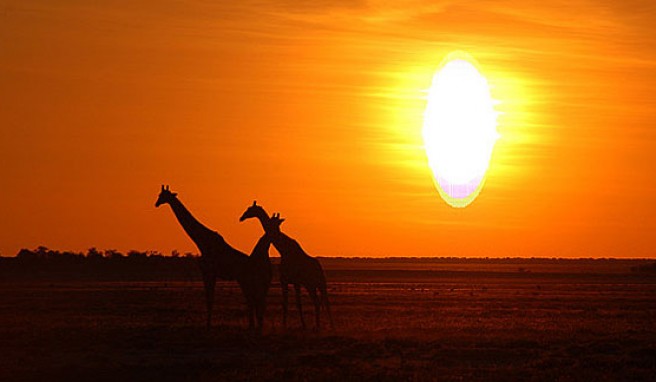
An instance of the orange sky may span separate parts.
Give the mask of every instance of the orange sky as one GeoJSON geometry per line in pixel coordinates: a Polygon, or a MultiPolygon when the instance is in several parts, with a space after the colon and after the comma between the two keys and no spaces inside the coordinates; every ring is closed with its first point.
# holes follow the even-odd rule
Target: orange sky
{"type": "Polygon", "coordinates": [[[300,6],[294,1],[170,2],[0,1],[0,197],[0,255],[12,256],[21,248],[47,247],[83,251],[87,248],[196,251],[167,207],[153,208],[161,183],[170,184],[194,215],[241,250],[249,252],[262,231],[255,221],[237,222],[244,209],[255,199],[271,212],[280,211],[287,219],[282,229],[298,239],[310,254],[326,256],[477,256],[656,257],[656,3],[649,1],[576,1],[531,2],[499,1],[322,1],[300,6]],[[499,134],[485,185],[479,197],[466,209],[453,209],[438,197],[422,146],[421,131],[426,92],[443,57],[453,50],[465,50],[476,58],[499,103],[499,134]]]}

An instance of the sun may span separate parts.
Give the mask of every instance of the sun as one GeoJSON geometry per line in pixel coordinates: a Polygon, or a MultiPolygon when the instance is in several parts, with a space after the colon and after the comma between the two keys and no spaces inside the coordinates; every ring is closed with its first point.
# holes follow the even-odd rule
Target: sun
{"type": "Polygon", "coordinates": [[[469,54],[462,52],[453,52],[445,58],[435,74],[428,96],[424,117],[423,136],[428,161],[433,173],[436,186],[443,199],[452,207],[466,207],[477,197],[482,188],[494,145],[499,136],[496,130],[498,112],[494,110],[495,102],[492,98],[487,80],[478,69],[478,64],[469,54]]]}

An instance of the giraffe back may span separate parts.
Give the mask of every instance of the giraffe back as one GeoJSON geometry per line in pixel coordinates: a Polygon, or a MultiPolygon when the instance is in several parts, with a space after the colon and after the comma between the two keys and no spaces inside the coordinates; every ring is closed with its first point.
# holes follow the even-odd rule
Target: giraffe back
{"type": "Polygon", "coordinates": [[[245,267],[248,260],[248,256],[242,252],[230,246],[218,233],[214,232],[214,236],[212,242],[204,252],[202,250],[201,262],[204,262],[206,266],[212,267],[215,271],[218,278],[225,280],[233,280],[238,279],[242,269],[245,267]]]}

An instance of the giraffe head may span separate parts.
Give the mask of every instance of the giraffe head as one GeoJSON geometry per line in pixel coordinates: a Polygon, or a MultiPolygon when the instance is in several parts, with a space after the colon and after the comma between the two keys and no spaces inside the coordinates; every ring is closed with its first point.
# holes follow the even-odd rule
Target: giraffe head
{"type": "Polygon", "coordinates": [[[280,232],[280,226],[285,220],[286,219],[280,217],[280,213],[274,213],[269,220],[268,225],[266,230],[267,234],[279,234],[280,232]]]}
{"type": "Polygon", "coordinates": [[[169,203],[176,198],[177,194],[177,193],[170,192],[168,184],[166,187],[163,184],[161,187],[161,191],[155,204],[155,207],[159,207],[162,203],[163,204],[169,203]]]}
{"type": "Polygon", "coordinates": [[[264,209],[260,206],[256,204],[255,200],[252,205],[247,208],[238,221],[242,222],[247,219],[252,218],[263,216],[267,216],[268,218],[268,215],[264,209]]]}
{"type": "Polygon", "coordinates": [[[285,219],[280,218],[280,213],[275,213],[270,217],[263,208],[254,201],[252,205],[247,208],[240,218],[240,222],[250,218],[258,218],[262,221],[263,227],[267,233],[272,234],[280,233],[280,226],[285,219]]]}

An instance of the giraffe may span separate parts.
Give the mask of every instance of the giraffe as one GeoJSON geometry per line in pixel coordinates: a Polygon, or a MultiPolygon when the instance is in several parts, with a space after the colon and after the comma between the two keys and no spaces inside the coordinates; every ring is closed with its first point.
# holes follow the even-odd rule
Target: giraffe
{"type": "Polygon", "coordinates": [[[258,334],[262,334],[263,320],[266,307],[266,299],[272,278],[272,269],[269,254],[269,248],[271,244],[271,237],[267,232],[259,239],[247,260],[246,265],[242,270],[241,275],[243,276],[237,279],[246,299],[248,310],[249,328],[253,328],[255,320],[258,334]]]}
{"type": "Polygon", "coordinates": [[[176,217],[186,233],[197,246],[201,254],[199,264],[203,279],[206,300],[207,316],[207,329],[211,327],[215,288],[217,278],[224,280],[236,280],[240,287],[245,298],[248,309],[249,327],[252,329],[256,318],[258,326],[258,331],[261,331],[267,294],[271,280],[271,266],[268,253],[271,242],[271,236],[265,233],[259,240],[253,250],[250,257],[229,245],[220,234],[206,227],[193,217],[183,204],[177,197],[177,193],[171,192],[168,186],[163,186],[156,202],[155,207],[168,203],[176,217]]]}
{"type": "Polygon", "coordinates": [[[308,255],[296,241],[280,231],[280,225],[283,221],[278,213],[270,217],[265,210],[254,201],[246,210],[240,218],[240,222],[250,218],[258,218],[265,232],[270,233],[272,243],[281,255],[280,274],[280,280],[283,298],[283,326],[286,327],[288,306],[288,290],[289,284],[293,284],[295,291],[297,308],[299,312],[302,328],[306,327],[301,304],[301,287],[305,287],[309,294],[315,308],[315,329],[318,330],[320,326],[320,312],[322,303],[328,314],[331,328],[333,324],[327,293],[327,285],[323,270],[318,260],[308,255]],[[321,295],[320,299],[317,295],[318,290],[321,295]]]}

